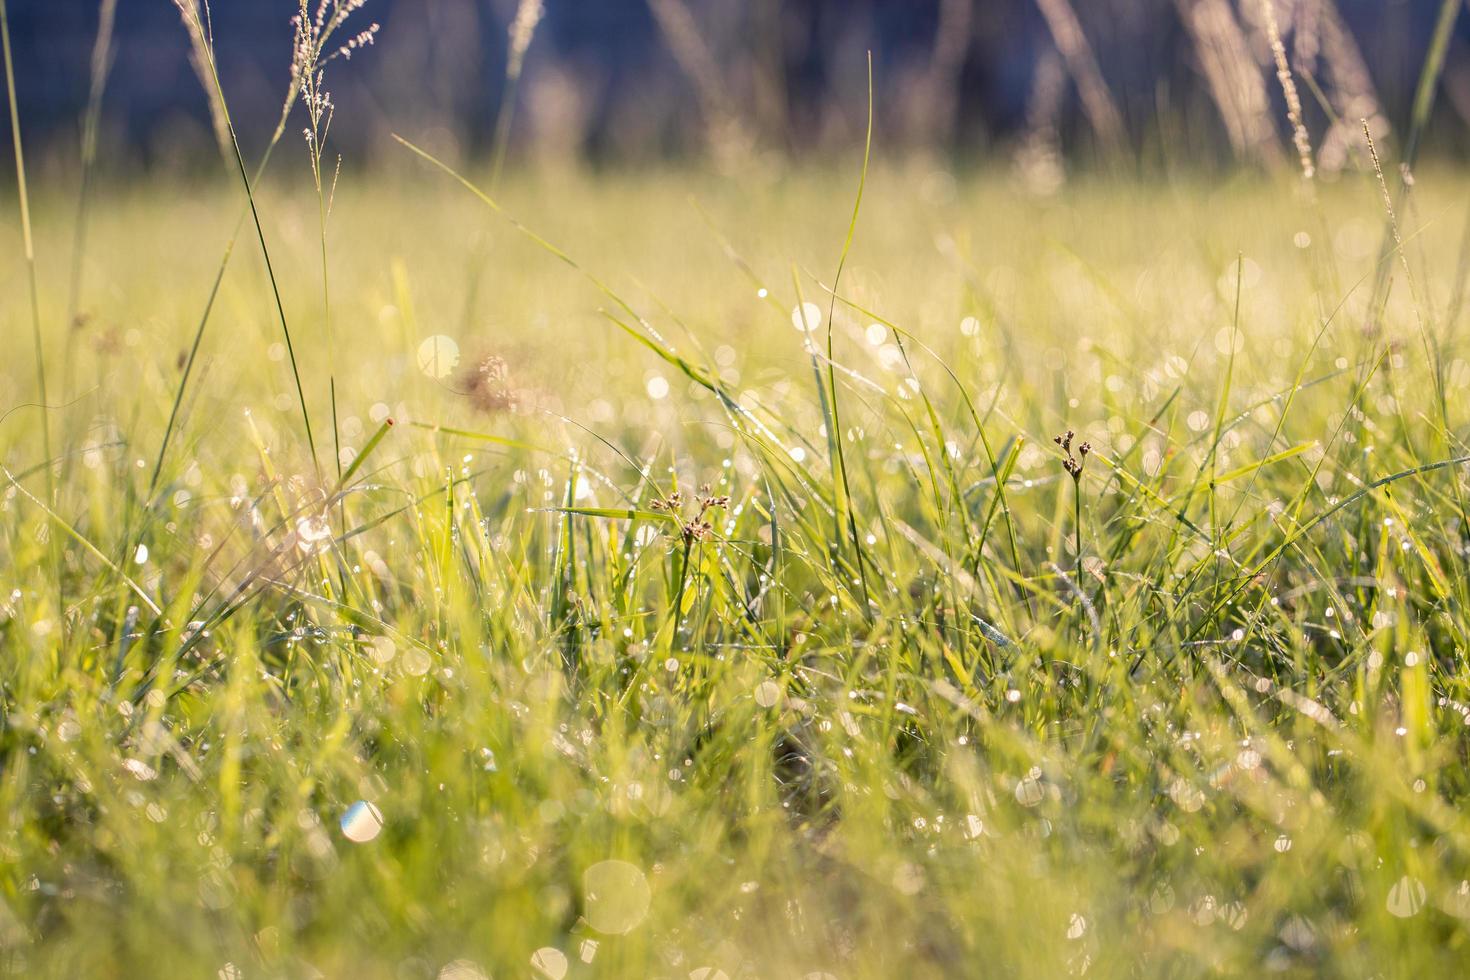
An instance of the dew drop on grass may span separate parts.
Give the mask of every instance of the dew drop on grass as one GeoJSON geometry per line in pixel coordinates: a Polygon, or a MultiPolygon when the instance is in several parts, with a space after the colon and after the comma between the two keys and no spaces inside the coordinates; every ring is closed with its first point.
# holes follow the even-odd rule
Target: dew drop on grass
{"type": "Polygon", "coordinates": [[[1204,795],[1196,786],[1184,779],[1177,779],[1171,784],[1169,792],[1174,803],[1183,811],[1187,813],[1192,813],[1201,809],[1204,803],[1204,795]]]}
{"type": "Polygon", "coordinates": [[[1418,914],[1424,907],[1427,895],[1425,885],[1418,879],[1407,875],[1400,878],[1389,891],[1385,907],[1391,915],[1400,918],[1408,918],[1418,914]]]}
{"type": "Polygon", "coordinates": [[[431,667],[431,660],[427,652],[417,647],[411,647],[404,652],[401,661],[404,672],[409,675],[417,677],[425,675],[431,667]]]}
{"type": "Polygon", "coordinates": [[[583,877],[586,917],[589,924],[597,932],[617,935],[629,933],[646,918],[651,902],[651,890],[643,871],[629,862],[614,859],[599,862],[589,867],[583,877]]]}
{"type": "Polygon", "coordinates": [[[797,330],[810,333],[816,331],[821,326],[822,314],[820,307],[811,302],[805,302],[792,309],[791,318],[792,324],[797,330]]]}
{"type": "Polygon", "coordinates": [[[926,876],[923,868],[913,862],[903,862],[898,865],[893,874],[893,886],[901,894],[908,896],[916,895],[925,888],[926,876]]]}
{"type": "Polygon", "coordinates": [[[369,652],[373,659],[380,665],[385,665],[393,659],[396,653],[396,646],[391,638],[384,636],[380,636],[373,639],[369,647],[369,652]]]}
{"type": "Polygon", "coordinates": [[[1034,807],[1042,801],[1044,794],[1040,779],[1033,775],[1029,775],[1018,781],[1015,790],[1015,797],[1018,803],[1025,807],[1034,807]]]}
{"type": "Polygon", "coordinates": [[[552,980],[563,980],[567,973],[568,967],[568,959],[562,951],[554,947],[542,947],[532,954],[530,962],[537,975],[552,980]]]}
{"type": "Polygon", "coordinates": [[[156,769],[143,761],[129,758],[123,763],[123,767],[139,781],[153,781],[157,776],[156,769]]]}
{"type": "Polygon", "coordinates": [[[307,516],[299,519],[296,524],[298,547],[304,552],[313,552],[320,548],[331,537],[331,526],[324,516],[307,516]]]}
{"type": "Polygon", "coordinates": [[[488,975],[477,963],[472,960],[462,958],[447,963],[440,969],[437,975],[437,980],[488,980],[488,975]]]}
{"type": "Polygon", "coordinates": [[[134,563],[140,566],[146,564],[149,558],[149,550],[147,545],[143,543],[139,543],[136,549],[133,557],[134,563]]]}
{"type": "Polygon", "coordinates": [[[780,699],[781,692],[778,684],[770,680],[766,680],[757,685],[754,692],[754,696],[757,704],[764,708],[774,707],[780,699]]]}
{"type": "Polygon", "coordinates": [[[359,800],[346,811],[340,820],[340,824],[343,835],[352,842],[362,844],[370,842],[378,836],[383,826],[383,817],[378,808],[370,802],[359,800]]]}
{"type": "Polygon", "coordinates": [[[1219,911],[1220,919],[1233,930],[1238,931],[1243,928],[1247,920],[1248,914],[1244,904],[1238,901],[1223,905],[1219,911]]]}
{"type": "Polygon", "coordinates": [[[1307,950],[1316,945],[1317,940],[1316,931],[1310,921],[1300,915],[1292,915],[1277,933],[1284,943],[1299,952],[1307,950]]]}
{"type": "Polygon", "coordinates": [[[452,338],[442,335],[436,335],[426,338],[417,349],[417,362],[421,371],[430,378],[441,379],[453,372],[457,366],[460,354],[458,345],[452,338]]]}
{"type": "Polygon", "coordinates": [[[649,397],[655,400],[663,400],[669,393],[670,387],[668,382],[663,376],[655,375],[647,380],[646,385],[646,390],[649,397]]]}

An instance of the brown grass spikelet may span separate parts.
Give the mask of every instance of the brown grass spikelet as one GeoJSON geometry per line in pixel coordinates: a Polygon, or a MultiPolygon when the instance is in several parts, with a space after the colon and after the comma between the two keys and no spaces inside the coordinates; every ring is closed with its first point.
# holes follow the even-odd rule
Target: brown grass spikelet
{"type": "Polygon", "coordinates": [[[1286,102],[1288,119],[1291,126],[1293,143],[1297,152],[1304,179],[1310,181],[1315,173],[1309,136],[1305,126],[1301,101],[1289,63],[1276,18],[1273,0],[1260,0],[1260,6],[1270,46],[1276,65],[1276,73],[1286,102]]]}
{"type": "Polygon", "coordinates": [[[519,395],[511,386],[509,366],[504,358],[495,354],[488,354],[474,363],[462,378],[462,390],[470,403],[477,411],[488,414],[514,413],[520,405],[519,395]]]}

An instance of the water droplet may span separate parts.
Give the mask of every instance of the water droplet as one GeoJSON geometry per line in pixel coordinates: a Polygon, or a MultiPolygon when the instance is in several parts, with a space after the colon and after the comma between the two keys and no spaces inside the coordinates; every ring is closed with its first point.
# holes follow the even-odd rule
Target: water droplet
{"type": "Polygon", "coordinates": [[[649,397],[656,400],[660,400],[664,398],[668,395],[670,388],[668,381],[663,376],[655,375],[647,380],[646,385],[646,390],[649,397]]]}
{"type": "Polygon", "coordinates": [[[1316,932],[1310,921],[1299,915],[1292,915],[1278,933],[1283,942],[1297,951],[1304,951],[1314,946],[1317,940],[1316,932]]]}
{"type": "Polygon", "coordinates": [[[1408,918],[1418,914],[1425,907],[1426,897],[1426,886],[1418,879],[1407,875],[1400,878],[1390,890],[1387,897],[1386,908],[1391,915],[1400,918],[1408,918]]]}
{"type": "Polygon", "coordinates": [[[647,915],[651,902],[651,891],[644,873],[636,866],[628,862],[614,859],[596,863],[587,869],[583,877],[587,921],[595,931],[606,934],[625,934],[637,927],[647,915]]]}
{"type": "Polygon", "coordinates": [[[926,876],[923,868],[916,864],[909,862],[903,862],[898,865],[893,874],[893,885],[898,892],[906,896],[914,896],[923,890],[926,880],[926,876]]]}
{"type": "Polygon", "coordinates": [[[1180,778],[1175,780],[1171,785],[1169,791],[1171,798],[1180,809],[1187,813],[1193,813],[1202,808],[1205,799],[1202,791],[1185,779],[1180,778]]]}
{"type": "Polygon", "coordinates": [[[126,759],[122,767],[140,781],[153,781],[159,773],[153,767],[138,759],[126,759]]]}
{"type": "Polygon", "coordinates": [[[431,658],[427,652],[417,647],[411,647],[404,652],[401,661],[404,672],[412,676],[422,676],[427,673],[431,665],[431,658]]]}
{"type": "Polygon", "coordinates": [[[754,695],[757,704],[764,708],[771,708],[779,702],[781,695],[781,690],[779,685],[773,681],[768,680],[762,682],[755,688],[754,695]]]}
{"type": "Polygon", "coordinates": [[[437,974],[437,980],[489,980],[488,975],[476,962],[468,959],[457,959],[443,966],[437,974]]]}
{"type": "Polygon", "coordinates": [[[1028,775],[1017,783],[1015,790],[1015,797],[1018,803],[1025,807],[1034,807],[1042,801],[1044,794],[1040,779],[1032,775],[1028,775]]]}
{"type": "Polygon", "coordinates": [[[133,557],[134,563],[140,566],[146,564],[149,558],[149,550],[147,545],[143,543],[139,543],[136,549],[133,557]]]}
{"type": "Polygon", "coordinates": [[[374,637],[369,646],[369,652],[372,658],[380,665],[385,665],[393,659],[396,653],[396,646],[391,638],[384,636],[374,637]]]}
{"type": "Polygon", "coordinates": [[[342,817],[340,823],[342,834],[355,843],[367,843],[375,839],[383,828],[383,816],[375,804],[360,800],[350,807],[342,817]]]}
{"type": "Polygon", "coordinates": [[[568,959],[562,951],[553,947],[542,947],[533,953],[530,961],[533,968],[538,974],[551,980],[563,980],[568,970],[568,959]]]}
{"type": "Polygon", "coordinates": [[[453,372],[458,363],[460,354],[458,345],[452,338],[442,335],[435,335],[423,340],[417,351],[417,361],[421,371],[431,378],[441,379],[453,372]]]}
{"type": "Polygon", "coordinates": [[[793,326],[798,330],[809,332],[817,331],[822,322],[822,311],[815,303],[805,302],[792,309],[791,319],[793,326]]]}
{"type": "Polygon", "coordinates": [[[296,530],[299,548],[304,552],[312,552],[320,549],[331,536],[331,526],[324,515],[301,517],[296,524],[296,530]]]}

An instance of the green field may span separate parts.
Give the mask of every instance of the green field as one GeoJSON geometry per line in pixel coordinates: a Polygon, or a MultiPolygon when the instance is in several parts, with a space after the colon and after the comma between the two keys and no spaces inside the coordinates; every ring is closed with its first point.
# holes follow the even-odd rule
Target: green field
{"type": "Polygon", "coordinates": [[[25,976],[878,978],[934,976],[1451,975],[1470,958],[1470,571],[1465,558],[1470,359],[1463,341],[1465,178],[1430,170],[1397,205],[1401,246],[1379,260],[1388,220],[1373,170],[1313,189],[1258,179],[1077,180],[1055,198],[1026,197],[1005,174],[949,175],[918,164],[874,166],[839,280],[858,181],[857,165],[726,180],[684,172],[513,175],[498,189],[504,215],[406,151],[395,174],[343,176],[322,243],[315,190],[274,176],[255,194],[273,279],[238,184],[142,182],[97,190],[74,268],[74,184],[43,180],[31,193],[47,411],[39,401],[29,277],[9,196],[0,277],[0,463],[0,968],[25,976]],[[1070,429],[1077,479],[1053,438],[1070,429]],[[200,330],[228,242],[230,261],[200,330]]]}

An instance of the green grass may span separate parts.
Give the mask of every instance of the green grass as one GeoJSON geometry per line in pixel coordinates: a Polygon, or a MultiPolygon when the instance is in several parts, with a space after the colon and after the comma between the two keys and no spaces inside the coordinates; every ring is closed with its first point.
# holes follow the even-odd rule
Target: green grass
{"type": "Polygon", "coordinates": [[[283,312],[252,235],[241,236],[208,322],[154,493],[149,482],[211,284],[245,200],[239,185],[137,184],[94,191],[78,324],[65,324],[75,203],[63,181],[31,189],[51,410],[37,410],[25,266],[0,264],[0,409],[0,710],[0,967],[29,976],[348,977],[519,976],[560,950],[568,977],[1172,976],[1278,968],[1299,975],[1445,975],[1470,958],[1470,726],[1465,509],[1470,370],[1459,300],[1464,179],[1424,172],[1401,223],[1411,284],[1395,254],[1385,322],[1368,322],[1384,217],[1372,173],[1319,188],[1320,205],[1257,180],[1074,184],[1057,200],[1024,198],[1002,177],[885,166],[871,172],[835,303],[827,289],[844,248],[857,174],[804,172],[738,186],[690,173],[507,175],[502,206],[572,260],[572,267],[406,150],[400,174],[343,178],[323,248],[315,188],[267,181],[254,192],[283,312]],[[731,498],[702,539],[684,536],[666,501],[692,516],[701,484],[731,498]],[[280,320],[287,316],[322,465],[314,470],[280,320]],[[1070,428],[1094,447],[1075,486],[1051,437],[1070,428]],[[341,820],[361,800],[382,815],[377,836],[354,843],[341,820]],[[791,318],[799,300],[822,310],[809,350],[791,318]],[[453,339],[460,366],[436,381],[418,363],[447,351],[453,339]],[[840,404],[843,479],[823,425],[840,404]],[[322,255],[329,269],[334,358],[323,322],[322,255]],[[324,426],[334,417],[344,449],[339,483],[324,426]]]}

